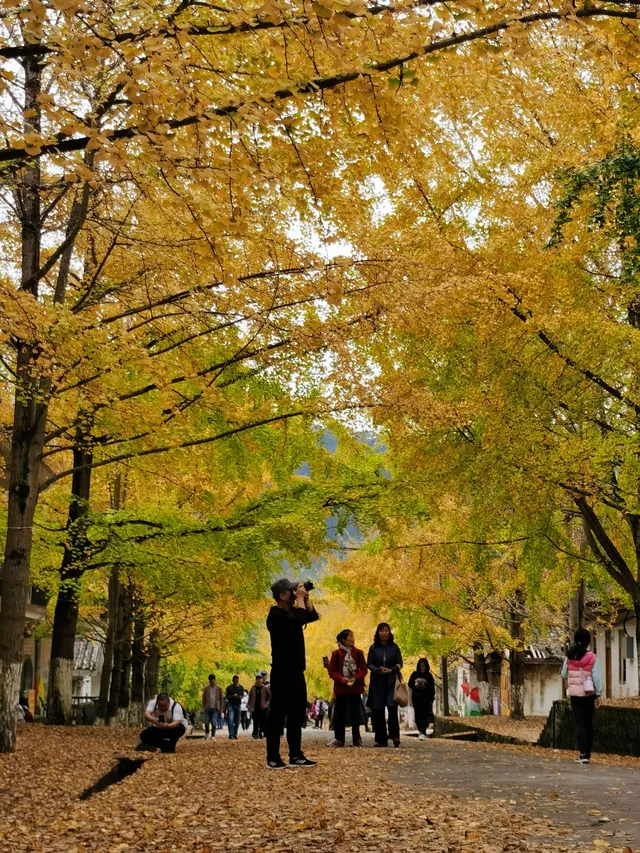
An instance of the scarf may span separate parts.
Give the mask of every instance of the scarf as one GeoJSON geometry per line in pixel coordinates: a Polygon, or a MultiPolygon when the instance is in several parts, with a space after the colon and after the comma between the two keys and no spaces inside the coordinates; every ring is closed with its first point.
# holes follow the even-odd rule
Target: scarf
{"type": "Polygon", "coordinates": [[[340,643],[339,646],[345,653],[343,668],[343,676],[349,679],[353,679],[357,670],[355,661],[350,648],[340,643]]]}

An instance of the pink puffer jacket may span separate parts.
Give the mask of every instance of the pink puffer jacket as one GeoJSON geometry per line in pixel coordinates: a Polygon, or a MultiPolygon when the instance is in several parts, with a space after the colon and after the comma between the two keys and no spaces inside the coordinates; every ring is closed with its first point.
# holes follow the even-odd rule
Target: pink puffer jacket
{"type": "Polygon", "coordinates": [[[571,697],[583,697],[595,694],[592,672],[596,661],[596,655],[592,652],[588,652],[579,660],[567,659],[567,695],[571,697]]]}

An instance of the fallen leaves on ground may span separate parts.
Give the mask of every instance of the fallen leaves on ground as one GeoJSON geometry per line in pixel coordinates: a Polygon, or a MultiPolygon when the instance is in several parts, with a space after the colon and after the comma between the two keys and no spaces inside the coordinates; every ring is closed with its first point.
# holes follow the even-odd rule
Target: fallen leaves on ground
{"type": "Polygon", "coordinates": [[[137,740],[135,731],[97,728],[62,729],[31,726],[21,731],[16,754],[0,757],[0,852],[5,853],[123,853],[131,851],[154,853],[214,853],[221,850],[242,853],[295,853],[302,851],[346,853],[406,853],[532,853],[536,851],[563,851],[562,833],[549,822],[517,813],[504,803],[476,798],[459,798],[450,792],[433,790],[428,793],[413,785],[390,782],[393,768],[414,759],[411,745],[398,752],[367,749],[326,750],[314,743],[310,750],[320,759],[319,767],[308,770],[267,771],[263,745],[250,740],[209,742],[182,740],[175,755],[152,754],[136,773],[86,801],[79,801],[80,794],[113,766],[116,753],[129,753],[137,740]]]}
{"type": "Polygon", "coordinates": [[[515,720],[505,716],[485,716],[481,717],[471,716],[463,717],[450,717],[446,719],[475,728],[479,728],[502,735],[530,741],[536,744],[548,717],[538,716],[527,717],[523,720],[515,720]]]}

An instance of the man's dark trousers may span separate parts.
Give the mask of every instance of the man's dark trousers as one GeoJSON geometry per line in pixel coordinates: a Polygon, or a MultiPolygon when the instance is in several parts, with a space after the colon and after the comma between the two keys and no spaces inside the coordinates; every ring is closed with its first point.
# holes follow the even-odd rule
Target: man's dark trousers
{"type": "Polygon", "coordinates": [[[304,672],[293,674],[278,674],[272,670],[270,683],[271,691],[271,701],[267,721],[267,761],[277,760],[280,753],[280,737],[286,717],[287,723],[286,733],[290,759],[297,758],[301,753],[301,746],[302,728],[306,713],[307,701],[307,693],[304,672]]]}
{"type": "Polygon", "coordinates": [[[147,746],[160,748],[161,752],[175,752],[175,746],[179,739],[184,735],[186,730],[183,724],[180,724],[176,727],[168,729],[151,726],[143,730],[140,735],[141,742],[147,746]]]}

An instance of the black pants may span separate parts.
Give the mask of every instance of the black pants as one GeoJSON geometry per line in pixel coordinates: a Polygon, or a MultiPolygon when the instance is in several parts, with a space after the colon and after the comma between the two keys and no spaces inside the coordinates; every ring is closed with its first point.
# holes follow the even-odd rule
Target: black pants
{"type": "Polygon", "coordinates": [[[419,701],[418,702],[414,701],[414,708],[416,727],[421,734],[425,734],[428,725],[434,721],[431,702],[419,701]]]}
{"type": "Polygon", "coordinates": [[[361,696],[358,694],[343,694],[337,693],[336,696],[334,712],[334,723],[333,723],[335,739],[344,743],[347,714],[349,714],[351,726],[353,742],[355,743],[360,740],[360,716],[361,696]]]}
{"type": "Polygon", "coordinates": [[[271,682],[271,702],[267,722],[267,761],[279,759],[281,733],[286,719],[286,732],[290,759],[296,758],[301,755],[301,746],[302,728],[306,718],[307,704],[306,682],[303,672],[291,675],[278,675],[272,671],[271,682]]]}
{"type": "Polygon", "coordinates": [[[184,735],[186,730],[183,724],[179,724],[177,727],[169,729],[160,728],[154,725],[143,730],[140,735],[140,739],[141,743],[151,747],[159,747],[162,753],[171,753],[175,752],[175,746],[179,739],[184,735]]]}
{"type": "Polygon", "coordinates": [[[266,709],[257,709],[252,713],[253,723],[253,738],[263,738],[266,733],[266,727],[267,713],[266,709]]]}
{"type": "Polygon", "coordinates": [[[248,729],[249,725],[249,716],[247,711],[241,711],[241,724],[242,730],[244,730],[248,729]]]}
{"type": "Polygon", "coordinates": [[[389,737],[394,741],[399,741],[400,735],[398,713],[397,705],[388,706],[388,735],[387,732],[387,722],[385,718],[385,709],[373,710],[371,715],[375,738],[375,742],[387,746],[389,737]]]}
{"type": "Polygon", "coordinates": [[[595,711],[595,695],[582,697],[571,697],[571,704],[574,716],[576,735],[578,743],[578,747],[582,756],[590,757],[593,743],[593,719],[595,711]]]}

